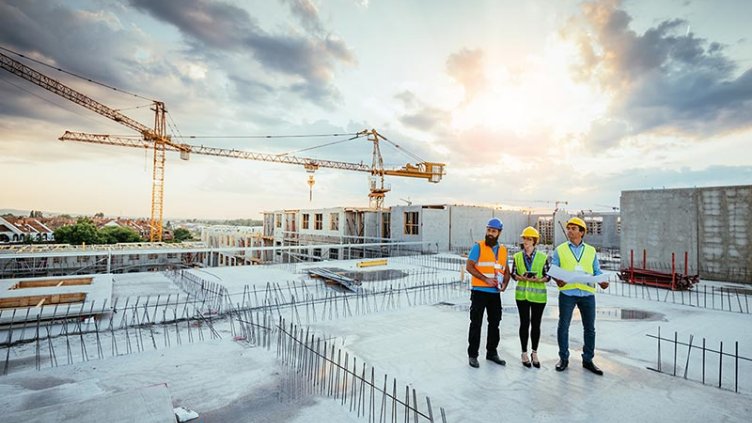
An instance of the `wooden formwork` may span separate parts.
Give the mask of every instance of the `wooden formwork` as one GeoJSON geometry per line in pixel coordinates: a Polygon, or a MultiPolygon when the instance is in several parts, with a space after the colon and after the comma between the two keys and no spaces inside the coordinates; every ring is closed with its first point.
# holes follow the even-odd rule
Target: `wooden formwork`
{"type": "Polygon", "coordinates": [[[0,309],[7,308],[32,307],[38,307],[44,305],[49,305],[69,303],[80,303],[85,301],[86,297],[86,293],[63,293],[59,294],[35,295],[0,298],[0,309]]]}
{"type": "Polygon", "coordinates": [[[85,278],[63,279],[58,278],[54,279],[20,281],[8,289],[12,290],[29,288],[54,287],[80,285],[91,285],[93,278],[89,277],[85,278]]]}

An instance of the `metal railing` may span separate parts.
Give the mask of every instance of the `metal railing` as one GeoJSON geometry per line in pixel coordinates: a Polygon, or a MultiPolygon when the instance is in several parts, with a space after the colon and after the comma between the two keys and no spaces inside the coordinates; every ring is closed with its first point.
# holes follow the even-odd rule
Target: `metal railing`
{"type": "MultiPolygon", "coordinates": [[[[357,357],[335,346],[333,341],[321,338],[312,333],[280,318],[277,328],[277,357],[293,376],[283,387],[281,395],[285,395],[284,401],[301,395],[318,394],[338,401],[359,417],[367,417],[369,422],[432,422],[436,421],[430,398],[425,395],[425,405],[418,401],[418,396],[415,388],[405,385],[403,397],[396,378],[383,374],[383,384],[377,381],[381,381],[381,375],[377,379],[375,368],[363,362],[359,363],[357,357]]],[[[446,423],[446,414],[444,408],[440,408],[440,421],[446,423]]]]}
{"type": "Polygon", "coordinates": [[[742,289],[738,289],[714,286],[700,283],[689,290],[675,291],[668,289],[644,285],[631,284],[620,281],[615,275],[609,280],[610,286],[605,290],[597,288],[599,293],[611,295],[684,305],[708,309],[733,312],[745,314],[750,314],[750,298],[751,294],[742,289]]]}
{"type": "MultiPolygon", "coordinates": [[[[751,381],[748,375],[752,374],[752,358],[741,356],[739,352],[739,342],[734,340],[732,352],[724,351],[724,341],[719,341],[718,350],[712,348],[707,345],[706,338],[702,337],[702,343],[695,344],[695,338],[694,334],[689,334],[686,342],[679,341],[679,333],[675,331],[672,338],[665,338],[661,336],[661,329],[659,325],[657,335],[646,334],[647,337],[657,340],[656,357],[656,368],[648,367],[648,369],[662,373],[697,381],[703,384],[712,384],[721,389],[732,390],[738,394],[740,390],[739,380],[751,381]],[[663,344],[669,344],[668,361],[665,357],[663,344]],[[740,376],[740,368],[745,373],[740,376]]],[[[741,388],[749,393],[750,386],[742,386],[741,388]]]]}

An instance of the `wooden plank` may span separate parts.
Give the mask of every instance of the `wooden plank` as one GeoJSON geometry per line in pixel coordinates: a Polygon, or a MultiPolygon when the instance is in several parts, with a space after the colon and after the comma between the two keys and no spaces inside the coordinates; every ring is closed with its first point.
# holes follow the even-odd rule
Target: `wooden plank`
{"type": "Polygon", "coordinates": [[[34,281],[20,281],[10,289],[38,288],[41,287],[55,287],[64,286],[87,285],[91,285],[93,278],[88,278],[60,279],[32,280],[34,281]]]}
{"type": "Polygon", "coordinates": [[[66,293],[62,294],[44,295],[39,295],[16,297],[0,298],[0,308],[7,308],[30,307],[40,303],[53,304],[57,304],[83,302],[86,297],[86,293],[66,293]]]}

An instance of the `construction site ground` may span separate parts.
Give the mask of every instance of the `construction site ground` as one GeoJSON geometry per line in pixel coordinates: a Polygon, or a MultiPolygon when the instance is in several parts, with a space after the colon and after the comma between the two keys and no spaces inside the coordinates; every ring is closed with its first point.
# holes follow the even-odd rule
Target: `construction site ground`
{"type": "MultiPolygon", "coordinates": [[[[508,363],[503,367],[481,359],[481,367],[473,370],[466,362],[469,292],[461,289],[437,301],[419,305],[403,300],[399,307],[308,322],[307,327],[368,365],[431,398],[435,416],[440,406],[445,409],[448,422],[527,421],[563,422],[583,420],[608,421],[747,421],[752,412],[752,363],[743,360],[739,368],[738,393],[733,391],[734,369],[724,362],[723,389],[697,381],[699,351],[694,349],[689,362],[689,378],[683,378],[687,350],[679,351],[679,377],[647,369],[657,367],[656,340],[647,336],[661,328],[663,337],[694,335],[696,347],[702,337],[715,349],[722,340],[728,349],[738,340],[740,355],[752,356],[752,315],[601,293],[598,298],[596,362],[606,373],[599,378],[581,368],[579,355],[582,345],[582,329],[576,315],[570,331],[571,367],[563,373],[555,372],[556,356],[557,291],[550,286],[539,351],[542,368],[524,368],[519,361],[518,319],[512,285],[503,295],[504,308],[499,353],[508,363]]],[[[30,415],[70,409],[91,407],[108,413],[108,421],[167,421],[157,413],[152,417],[135,416],[117,405],[118,400],[137,402],[144,391],[160,386],[156,399],[166,391],[173,407],[182,406],[199,412],[199,421],[248,421],[335,422],[364,421],[338,400],[308,392],[289,392],[289,373],[276,355],[273,345],[266,347],[234,339],[229,321],[216,320],[215,328],[221,337],[128,354],[56,366],[45,363],[35,370],[32,344],[16,346],[11,351],[12,365],[7,375],[0,377],[0,409],[7,411],[3,422],[28,421],[30,415]]],[[[305,268],[312,266],[335,267],[350,271],[366,271],[355,266],[356,261],[334,261],[326,263],[197,269],[189,271],[226,287],[231,294],[243,293],[247,284],[264,290],[271,284],[293,282],[322,285],[323,281],[307,279],[305,268]]],[[[116,275],[112,295],[171,295],[179,290],[163,273],[116,275]]],[[[390,260],[389,264],[374,270],[400,270],[438,280],[460,277],[456,268],[436,270],[426,261],[390,260]]],[[[364,288],[401,285],[416,277],[378,282],[364,282],[364,288]]],[[[663,367],[673,365],[673,353],[664,344],[663,367]]],[[[164,411],[164,400],[153,406],[164,411]]],[[[620,285],[611,284],[616,293],[620,285]]]]}

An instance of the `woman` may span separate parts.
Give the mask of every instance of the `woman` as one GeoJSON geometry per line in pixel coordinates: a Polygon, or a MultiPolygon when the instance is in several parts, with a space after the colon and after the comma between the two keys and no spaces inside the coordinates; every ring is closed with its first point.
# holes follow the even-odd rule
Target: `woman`
{"type": "Polygon", "coordinates": [[[546,283],[551,279],[546,275],[549,266],[546,253],[536,251],[536,246],[540,237],[539,232],[534,228],[529,226],[524,229],[521,235],[522,241],[522,250],[513,256],[514,262],[511,277],[517,281],[515,296],[520,318],[519,335],[522,349],[521,360],[524,366],[530,368],[532,360],[532,366],[539,368],[540,364],[537,353],[540,336],[540,327],[543,313],[547,300],[547,294],[546,283]],[[528,336],[531,340],[532,348],[531,358],[527,354],[528,336]]]}

